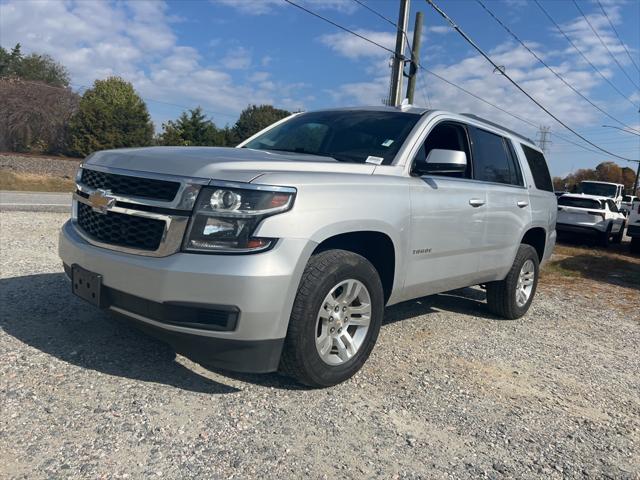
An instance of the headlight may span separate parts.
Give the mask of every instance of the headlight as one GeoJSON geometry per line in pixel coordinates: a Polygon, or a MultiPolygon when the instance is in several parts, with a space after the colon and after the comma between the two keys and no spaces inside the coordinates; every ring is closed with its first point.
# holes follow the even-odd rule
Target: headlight
{"type": "Polygon", "coordinates": [[[276,187],[256,185],[238,186],[234,185],[227,186],[212,186],[201,188],[183,246],[184,251],[201,252],[245,253],[265,250],[271,246],[275,239],[257,238],[252,236],[260,222],[266,217],[287,211],[292,207],[296,189],[288,187],[276,187]]]}

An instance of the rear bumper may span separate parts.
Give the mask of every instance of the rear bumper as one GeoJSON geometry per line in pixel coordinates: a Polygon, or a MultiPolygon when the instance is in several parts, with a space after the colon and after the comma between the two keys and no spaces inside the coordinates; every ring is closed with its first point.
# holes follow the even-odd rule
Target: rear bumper
{"type": "Polygon", "coordinates": [[[631,237],[640,237],[640,225],[629,225],[627,229],[627,235],[631,237]]]}
{"type": "Polygon", "coordinates": [[[270,251],[252,255],[214,255],[179,253],[165,257],[143,257],[97,247],[88,243],[76,231],[70,221],[62,227],[59,242],[59,255],[67,266],[75,264],[87,270],[101,275],[105,300],[104,307],[115,313],[132,319],[147,332],[169,343],[180,353],[198,362],[216,367],[245,372],[266,372],[276,370],[287,329],[292,305],[303,270],[315,244],[303,239],[283,239],[270,251]]]}
{"type": "Polygon", "coordinates": [[[558,223],[556,226],[557,231],[561,233],[574,233],[585,234],[595,236],[602,234],[606,231],[595,226],[579,225],[558,223]]]}

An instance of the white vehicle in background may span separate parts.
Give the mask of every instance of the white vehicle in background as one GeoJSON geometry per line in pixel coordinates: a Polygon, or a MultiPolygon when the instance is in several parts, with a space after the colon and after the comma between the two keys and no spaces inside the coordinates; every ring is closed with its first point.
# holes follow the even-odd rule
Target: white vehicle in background
{"type": "Polygon", "coordinates": [[[637,196],[629,195],[624,195],[622,199],[622,201],[620,209],[625,215],[629,215],[632,210],[632,207],[633,203],[639,199],[637,196]]]}
{"type": "Polygon", "coordinates": [[[612,199],[607,197],[581,194],[566,194],[558,198],[557,232],[562,233],[571,233],[584,234],[596,237],[602,246],[608,246],[612,236],[614,243],[620,243],[624,234],[626,220],[624,215],[620,212],[612,199]]]}
{"type": "Polygon", "coordinates": [[[640,253],[640,199],[636,197],[632,205],[629,215],[627,219],[628,226],[627,231],[627,235],[631,237],[631,243],[630,248],[632,253],[640,253]]]}
{"type": "Polygon", "coordinates": [[[624,185],[615,183],[599,181],[581,181],[579,188],[579,193],[601,197],[611,198],[616,205],[620,210],[622,204],[624,185]]]}

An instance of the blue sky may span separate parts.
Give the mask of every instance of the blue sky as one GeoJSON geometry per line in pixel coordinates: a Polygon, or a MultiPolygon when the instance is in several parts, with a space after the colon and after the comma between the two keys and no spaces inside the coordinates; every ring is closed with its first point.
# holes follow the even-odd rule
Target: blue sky
{"type": "MultiPolygon", "coordinates": [[[[8,49],[20,41],[25,52],[47,52],[69,68],[74,88],[81,91],[95,79],[117,74],[132,82],[146,101],[157,127],[186,109],[200,104],[219,126],[233,122],[248,103],[267,103],[292,110],[380,103],[389,86],[389,54],[279,0],[117,1],[68,0],[56,1],[0,0],[0,44],[8,49]]],[[[537,99],[591,140],[625,157],[640,158],[640,138],[601,125],[618,125],[570,91],[485,13],[476,1],[440,0],[439,5],[537,99]]],[[[444,23],[423,0],[412,0],[412,17],[418,9],[426,13],[422,55],[423,64],[453,82],[518,115],[580,143],[516,90],[444,23]]],[[[485,0],[487,4],[521,39],[578,90],[621,122],[640,129],[639,112],[585,63],[531,0],[485,0]]],[[[590,29],[571,0],[539,0],[544,7],[593,64],[636,105],[640,105],[640,95],[590,29]]],[[[535,138],[536,129],[484,104],[429,75],[421,77],[415,103],[459,112],[472,111],[535,138]]],[[[296,0],[301,4],[393,49],[395,41],[394,28],[352,0],[296,0]]],[[[640,2],[633,0],[599,0],[627,48],[640,67],[640,2]]],[[[640,73],[631,62],[596,1],[578,0],[582,10],[631,79],[640,86],[640,73]]],[[[559,176],[574,169],[593,166],[609,157],[588,152],[553,135],[550,156],[552,173],[559,176]]],[[[367,5],[396,20],[398,0],[363,0],[367,5]]]]}

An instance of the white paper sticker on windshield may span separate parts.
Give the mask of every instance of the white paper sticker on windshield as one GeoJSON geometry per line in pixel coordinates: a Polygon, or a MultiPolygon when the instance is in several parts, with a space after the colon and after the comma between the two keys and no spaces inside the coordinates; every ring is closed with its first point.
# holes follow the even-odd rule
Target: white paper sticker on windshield
{"type": "Polygon", "coordinates": [[[394,142],[394,140],[392,139],[386,139],[382,144],[382,146],[387,147],[391,146],[394,142]]]}
{"type": "Polygon", "coordinates": [[[377,165],[381,165],[384,160],[382,157],[370,156],[368,156],[366,160],[366,163],[369,163],[377,165]]]}

